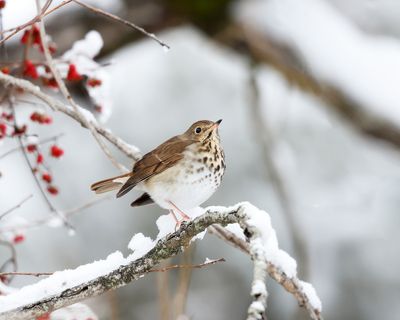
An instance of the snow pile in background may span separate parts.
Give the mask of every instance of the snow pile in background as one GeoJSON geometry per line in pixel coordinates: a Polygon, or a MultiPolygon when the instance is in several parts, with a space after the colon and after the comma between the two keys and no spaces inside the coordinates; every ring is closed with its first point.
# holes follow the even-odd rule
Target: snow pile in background
{"type": "Polygon", "coordinates": [[[84,38],[75,42],[72,48],[64,53],[61,60],[69,62],[66,64],[60,64],[59,66],[63,72],[63,76],[66,77],[69,64],[74,64],[79,74],[83,74],[89,77],[89,79],[95,79],[101,81],[101,85],[93,86],[86,84],[85,87],[87,90],[90,97],[95,105],[102,109],[98,114],[101,122],[105,122],[111,114],[112,104],[110,96],[110,79],[109,75],[100,64],[94,61],[94,57],[98,55],[103,45],[103,40],[99,32],[93,30],[88,32],[84,38]]]}
{"type": "Polygon", "coordinates": [[[237,19],[267,33],[297,51],[314,75],[338,88],[354,99],[377,113],[399,122],[400,118],[398,103],[400,99],[400,91],[397,86],[400,81],[400,43],[393,39],[372,37],[364,34],[354,25],[330,5],[324,1],[314,0],[253,0],[251,1],[242,1],[235,12],[237,19]]]}

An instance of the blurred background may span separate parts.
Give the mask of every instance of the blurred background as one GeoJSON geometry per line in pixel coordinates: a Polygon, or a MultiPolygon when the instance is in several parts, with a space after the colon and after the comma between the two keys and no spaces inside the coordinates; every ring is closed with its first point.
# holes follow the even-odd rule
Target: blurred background
{"type": "MultiPolygon", "coordinates": [[[[400,2],[392,0],[242,0],[187,1],[181,0],[112,0],[106,1],[87,1],[137,24],[156,34],[172,48],[168,52],[141,34],[71,3],[47,18],[47,30],[62,53],[90,30],[98,30],[105,43],[98,59],[109,74],[112,112],[104,125],[145,153],[173,135],[181,133],[193,122],[200,119],[223,120],[220,133],[226,155],[227,168],[221,188],[204,205],[232,205],[242,201],[249,201],[270,214],[282,248],[296,258],[300,276],[314,285],[323,303],[323,314],[326,319],[394,319],[400,315],[400,238],[399,227],[400,183],[400,2]]],[[[154,221],[164,212],[157,205],[131,209],[129,205],[136,193],[123,198],[106,200],[72,215],[70,221],[77,231],[72,237],[66,228],[37,227],[27,230],[25,241],[17,246],[18,268],[22,271],[50,271],[71,268],[103,258],[116,249],[128,254],[127,243],[137,231],[154,238],[158,231],[154,221]]],[[[203,262],[205,258],[225,258],[227,262],[192,272],[185,314],[191,319],[244,319],[247,311],[252,274],[250,258],[210,235],[192,247],[193,263],[203,262]]],[[[101,151],[89,133],[63,114],[52,114],[56,125],[36,130],[45,137],[65,133],[59,141],[65,151],[63,159],[50,163],[61,194],[50,199],[56,207],[65,210],[77,207],[95,198],[89,189],[91,183],[118,173],[101,151]]],[[[100,319],[168,319],[160,316],[159,296],[162,280],[159,275],[151,274],[137,282],[87,302],[100,319]]],[[[21,153],[17,152],[0,159],[0,213],[15,205],[23,197],[33,193],[33,198],[12,214],[30,220],[48,217],[48,209],[40,195],[21,153]]],[[[268,315],[270,319],[306,319],[305,312],[299,310],[293,297],[272,281],[268,281],[268,315]]],[[[12,0],[3,11],[4,29],[10,28],[27,21],[36,14],[34,1],[12,0]]],[[[9,59],[20,55],[19,34],[6,44],[9,59]]],[[[179,286],[180,272],[170,271],[169,277],[171,301],[179,286]]],[[[18,276],[11,284],[18,287],[37,280],[18,276]]],[[[0,145],[0,154],[14,147],[16,142],[9,140],[0,145]]],[[[132,164],[115,149],[114,153],[127,167],[132,164]]],[[[0,248],[0,260],[8,259],[8,248],[0,248]]],[[[84,106],[86,97],[77,95],[84,106]]]]}

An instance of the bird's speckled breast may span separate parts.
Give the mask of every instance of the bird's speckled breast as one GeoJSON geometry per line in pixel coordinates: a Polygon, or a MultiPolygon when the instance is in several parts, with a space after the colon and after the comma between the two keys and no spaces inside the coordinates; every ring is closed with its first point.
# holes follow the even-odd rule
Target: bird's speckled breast
{"type": "Polygon", "coordinates": [[[146,181],[146,190],[154,200],[161,206],[167,209],[171,208],[167,200],[172,202],[181,209],[190,209],[199,206],[213,194],[220,184],[225,170],[225,162],[223,150],[220,146],[219,141],[209,140],[202,143],[192,144],[185,150],[183,159],[176,165],[153,177],[146,181]]]}

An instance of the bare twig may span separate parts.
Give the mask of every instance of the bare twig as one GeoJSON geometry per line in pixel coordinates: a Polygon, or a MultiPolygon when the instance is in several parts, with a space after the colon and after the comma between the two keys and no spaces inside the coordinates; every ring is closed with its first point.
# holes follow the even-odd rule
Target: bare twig
{"type": "Polygon", "coordinates": [[[50,52],[48,46],[44,23],[42,18],[39,14],[44,11],[40,7],[40,0],[36,0],[36,4],[39,16],[40,34],[45,57],[49,68],[62,94],[72,107],[80,119],[91,132],[100,147],[116,168],[122,172],[126,172],[128,170],[116,160],[107,146],[98,134],[96,130],[89,120],[84,116],[80,110],[80,108],[75,102],[68,90],[58,70],[55,66],[50,52]]]}
{"type": "Polygon", "coordinates": [[[1,266],[0,268],[0,272],[6,269],[7,265],[11,263],[12,265],[12,270],[15,272],[18,268],[18,264],[16,250],[14,244],[10,242],[2,240],[0,240],[0,245],[2,245],[8,247],[11,253],[11,254],[10,258],[5,261],[1,266]]]}
{"type": "Polygon", "coordinates": [[[52,0],[47,0],[42,9],[40,13],[32,19],[25,23],[15,28],[3,31],[3,34],[7,32],[12,31],[11,33],[0,40],[0,45],[1,45],[6,41],[15,35],[22,30],[30,26],[38,21],[41,16],[47,15],[52,12],[58,9],[64,5],[72,1],[72,0],[65,1],[48,12],[46,14],[46,11],[51,4],[52,0]]]}
{"type": "MultiPolygon", "coordinates": [[[[36,184],[43,198],[48,206],[51,213],[53,213],[60,218],[61,218],[65,226],[72,230],[73,230],[73,228],[71,224],[67,221],[63,214],[58,211],[53,205],[49,199],[40,182],[30,161],[25,148],[24,147],[21,135],[18,135],[17,138],[19,145],[25,160],[30,170],[36,184]]],[[[12,96],[10,96],[9,99],[10,106],[13,113],[13,115],[14,127],[17,127],[17,118],[12,96]]]]}
{"type": "Polygon", "coordinates": [[[158,43],[164,48],[168,50],[170,49],[169,45],[168,45],[162,41],[152,33],[147,32],[145,29],[133,23],[123,19],[115,15],[102,10],[101,9],[85,3],[78,0],[72,0],[72,1],[81,6],[97,14],[99,14],[128,26],[140,32],[146,36],[149,37],[158,43]]]}
{"type": "MultiPolygon", "coordinates": [[[[187,265],[177,265],[179,264],[163,267],[165,268],[156,269],[152,269],[146,272],[148,273],[159,272],[166,272],[175,269],[198,269],[212,265],[220,262],[224,262],[227,261],[223,258],[218,258],[220,259],[210,260],[199,264],[187,265]]],[[[54,274],[54,272],[0,272],[0,277],[5,276],[35,276],[33,277],[48,276],[54,274]]]]}
{"type": "Polygon", "coordinates": [[[5,276],[35,276],[33,277],[48,276],[54,274],[53,272],[36,272],[38,273],[32,272],[2,272],[1,274],[0,272],[0,277],[5,276]]]}
{"type": "Polygon", "coordinates": [[[34,195],[31,194],[29,195],[23,199],[16,205],[6,211],[0,215],[0,220],[5,217],[5,216],[9,214],[20,207],[34,195]]]}
{"type": "MultiPolygon", "coordinates": [[[[8,232],[16,230],[25,230],[34,228],[45,225],[50,223],[54,217],[46,217],[48,218],[39,219],[31,221],[25,224],[15,225],[11,227],[6,227],[0,228],[0,233],[8,232]]],[[[86,209],[99,203],[105,200],[107,200],[111,198],[111,196],[107,196],[109,197],[95,198],[80,206],[68,210],[60,211],[63,216],[67,218],[86,209]]]]}

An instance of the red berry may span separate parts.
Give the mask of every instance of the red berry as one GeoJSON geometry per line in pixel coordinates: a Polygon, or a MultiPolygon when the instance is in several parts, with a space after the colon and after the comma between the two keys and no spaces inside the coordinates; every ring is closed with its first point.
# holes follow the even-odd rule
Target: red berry
{"type": "Polygon", "coordinates": [[[87,84],[88,86],[95,87],[100,86],[102,83],[102,81],[98,79],[94,78],[90,78],[89,80],[88,78],[87,84]]]}
{"type": "Polygon", "coordinates": [[[2,123],[0,123],[0,138],[6,135],[7,128],[6,124],[2,123]]]}
{"type": "Polygon", "coordinates": [[[47,124],[51,124],[52,122],[52,118],[50,116],[46,115],[46,117],[45,115],[42,121],[44,121],[41,123],[47,124]]]}
{"type": "Polygon", "coordinates": [[[10,71],[9,67],[5,66],[6,67],[1,68],[1,72],[5,74],[9,74],[10,72],[10,71]]]}
{"type": "Polygon", "coordinates": [[[37,79],[39,76],[37,72],[36,67],[30,60],[25,60],[24,64],[24,68],[23,72],[24,76],[30,77],[34,79],[37,79]]]}
{"type": "Polygon", "coordinates": [[[43,155],[40,153],[37,155],[36,163],[37,161],[37,164],[42,164],[44,159],[43,155]]]}
{"type": "Polygon", "coordinates": [[[67,80],[72,81],[78,81],[82,80],[82,77],[78,72],[75,65],[70,63],[67,78],[67,80]]]}
{"type": "Polygon", "coordinates": [[[6,1],[4,0],[0,0],[0,10],[4,8],[6,5],[6,1]]]}
{"type": "Polygon", "coordinates": [[[59,191],[58,190],[56,187],[52,186],[48,186],[47,190],[48,190],[49,193],[53,195],[57,195],[59,191]]]}
{"type": "Polygon", "coordinates": [[[30,30],[25,30],[23,36],[21,38],[21,43],[25,44],[29,41],[28,40],[30,34],[30,30]]]}
{"type": "Polygon", "coordinates": [[[33,144],[29,144],[28,146],[27,144],[26,150],[27,148],[27,152],[32,153],[36,151],[37,149],[37,145],[33,144]]]}
{"type": "Polygon", "coordinates": [[[39,120],[39,115],[40,117],[39,113],[35,112],[34,112],[30,115],[30,119],[35,122],[39,120]]]}
{"type": "Polygon", "coordinates": [[[51,145],[50,152],[51,156],[56,157],[54,158],[58,158],[60,157],[64,154],[64,150],[55,145],[53,145],[52,147],[51,145]]]}
{"type": "Polygon", "coordinates": [[[52,181],[52,176],[48,173],[44,173],[42,176],[42,180],[48,183],[51,183],[52,181]]]}
{"type": "Polygon", "coordinates": [[[50,320],[50,313],[45,313],[47,314],[44,314],[38,317],[36,317],[36,320],[50,320]]]}
{"type": "Polygon", "coordinates": [[[20,234],[19,234],[15,235],[15,236],[13,240],[13,243],[16,244],[20,243],[25,240],[25,239],[24,235],[20,234]]]}
{"type": "Polygon", "coordinates": [[[43,78],[43,84],[49,87],[57,89],[58,88],[58,84],[56,80],[53,78],[47,79],[49,78],[43,78]]]}

